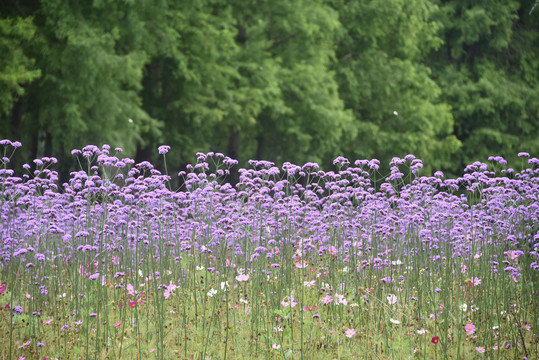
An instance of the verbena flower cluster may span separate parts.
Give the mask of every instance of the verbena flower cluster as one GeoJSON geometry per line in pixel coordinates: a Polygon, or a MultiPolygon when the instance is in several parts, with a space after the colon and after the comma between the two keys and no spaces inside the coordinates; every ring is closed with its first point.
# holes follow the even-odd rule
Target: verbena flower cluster
{"type": "MultiPolygon", "coordinates": [[[[284,351],[284,338],[279,334],[295,316],[309,317],[309,321],[331,327],[347,338],[360,338],[368,331],[361,328],[362,316],[378,306],[387,327],[415,326],[411,333],[417,336],[430,333],[436,336],[423,342],[426,346],[452,340],[442,337],[439,321],[447,315],[461,319],[451,330],[475,337],[482,326],[492,335],[477,340],[478,345],[494,344],[494,335],[515,348],[517,336],[503,336],[491,327],[500,325],[502,317],[487,317],[487,309],[477,306],[477,291],[496,292],[509,287],[529,300],[537,296],[539,261],[539,160],[521,152],[527,166],[520,171],[506,168],[504,158],[493,157],[490,164],[477,162],[468,166],[461,177],[447,180],[439,170],[432,176],[418,176],[423,163],[412,155],[392,159],[390,174],[381,177],[377,159],[351,162],[341,156],[334,161],[335,171],[323,171],[313,162],[302,166],[286,163],[280,168],[270,161],[249,161],[251,168],[239,170],[239,183],[233,187],[225,179],[237,161],[218,153],[197,153],[197,161],[178,174],[184,180],[181,189],[171,190],[169,176],[158,171],[152,164],[122,157],[120,148],[88,146],[72,152],[79,162],[81,170],[72,173],[68,182],[59,185],[54,158],[35,159],[21,177],[8,167],[11,154],[21,143],[2,140],[4,151],[0,173],[1,237],[0,257],[4,292],[13,294],[0,298],[0,306],[14,319],[27,313],[38,319],[53,310],[56,299],[70,298],[64,306],[67,322],[61,330],[78,332],[86,323],[109,313],[104,301],[89,301],[98,293],[123,312],[156,305],[157,313],[179,312],[180,306],[201,306],[208,301],[219,301],[219,314],[242,307],[245,317],[255,310],[254,301],[267,310],[275,323],[262,326],[258,331],[268,331],[268,351],[284,351]],[[415,309],[416,304],[429,302],[424,310],[415,309]],[[334,306],[349,310],[331,310],[334,306]]],[[[139,324],[129,313],[108,323],[118,329],[139,324]]],[[[522,326],[537,326],[537,313],[515,316],[508,322],[520,321],[522,326]]],[[[513,297],[503,298],[489,313],[512,312],[513,297]]],[[[157,150],[164,156],[171,148],[163,145],[157,150]]],[[[52,324],[47,315],[41,326],[52,324]]],[[[537,299],[525,305],[537,307],[537,299]]],[[[166,339],[164,330],[158,343],[166,339]]],[[[36,346],[46,348],[46,340],[36,346]]]]}

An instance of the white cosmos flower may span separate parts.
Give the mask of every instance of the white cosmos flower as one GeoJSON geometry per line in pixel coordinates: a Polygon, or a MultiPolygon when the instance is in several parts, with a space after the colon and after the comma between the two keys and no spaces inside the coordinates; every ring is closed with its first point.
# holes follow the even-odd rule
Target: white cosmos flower
{"type": "Polygon", "coordinates": [[[207,294],[208,297],[212,297],[213,295],[217,294],[218,291],[212,288],[207,294]]]}
{"type": "Polygon", "coordinates": [[[400,324],[400,322],[401,321],[397,320],[390,318],[390,322],[394,324],[400,324]]]}

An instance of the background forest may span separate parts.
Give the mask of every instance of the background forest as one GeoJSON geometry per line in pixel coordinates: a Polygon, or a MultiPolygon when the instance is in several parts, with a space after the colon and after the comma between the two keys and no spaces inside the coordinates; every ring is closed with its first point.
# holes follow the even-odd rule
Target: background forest
{"type": "Polygon", "coordinates": [[[196,151],[220,151],[243,163],[252,158],[301,164],[312,160],[328,167],[338,154],[354,159],[378,158],[385,164],[393,157],[412,153],[424,160],[427,170],[444,169],[448,174],[460,173],[465,164],[477,160],[486,161],[489,155],[500,155],[511,161],[520,150],[539,154],[539,10],[531,11],[535,1],[525,0],[389,0],[385,1],[305,0],[181,0],[105,0],[83,1],[49,0],[1,0],[0,11],[0,137],[23,142],[23,147],[13,160],[19,166],[27,159],[53,155],[60,159],[59,170],[65,175],[75,164],[69,150],[89,144],[119,146],[138,161],[157,159],[157,146],[168,143],[173,149],[167,156],[168,168],[178,169],[193,160],[196,151]]]}

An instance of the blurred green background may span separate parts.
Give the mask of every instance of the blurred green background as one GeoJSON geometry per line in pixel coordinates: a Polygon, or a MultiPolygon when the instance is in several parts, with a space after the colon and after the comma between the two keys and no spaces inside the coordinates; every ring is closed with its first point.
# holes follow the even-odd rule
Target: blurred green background
{"type": "Polygon", "coordinates": [[[448,174],[460,174],[465,164],[497,154],[513,161],[520,150],[539,155],[539,9],[531,11],[536,1],[486,0],[377,0],[260,0],[96,0],[92,1],[44,0],[1,0],[0,5],[0,137],[23,142],[23,147],[13,160],[16,166],[40,156],[56,156],[60,161],[58,168],[65,175],[76,166],[69,150],[89,144],[119,146],[138,161],[147,160],[158,162],[157,146],[164,144],[173,146],[167,157],[168,168],[178,170],[195,159],[195,151],[219,151],[244,163],[250,158],[301,164],[311,160],[329,168],[334,157],[342,154],[351,160],[377,158],[386,163],[393,157],[411,153],[424,160],[426,172],[442,169],[448,174]]]}

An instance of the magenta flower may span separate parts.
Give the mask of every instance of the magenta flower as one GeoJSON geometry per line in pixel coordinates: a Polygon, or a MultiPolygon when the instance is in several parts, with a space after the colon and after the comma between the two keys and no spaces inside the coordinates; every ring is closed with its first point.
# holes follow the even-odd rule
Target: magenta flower
{"type": "Polygon", "coordinates": [[[326,295],[321,301],[324,305],[326,305],[332,302],[333,300],[331,296],[330,295],[326,295]]]}
{"type": "Polygon", "coordinates": [[[249,275],[247,274],[243,274],[236,276],[236,280],[241,282],[248,281],[249,279],[249,275]]]}
{"type": "Polygon", "coordinates": [[[469,323],[465,325],[465,331],[466,331],[468,335],[470,335],[474,334],[476,329],[474,324],[473,323],[469,323]]]}
{"type": "Polygon", "coordinates": [[[292,308],[296,306],[297,304],[298,303],[294,301],[294,297],[292,296],[288,297],[286,297],[281,303],[282,306],[285,307],[291,306],[292,308]]]}
{"type": "Polygon", "coordinates": [[[170,146],[167,145],[163,145],[158,147],[158,151],[160,155],[165,155],[170,150],[170,146]]]}
{"type": "Polygon", "coordinates": [[[134,286],[131,284],[127,284],[126,288],[128,292],[129,295],[136,295],[137,293],[138,292],[134,290],[134,286]]]}
{"type": "Polygon", "coordinates": [[[23,349],[32,342],[30,341],[28,341],[22,344],[22,345],[17,348],[19,349],[23,349]]]}
{"type": "Polygon", "coordinates": [[[478,277],[475,277],[471,278],[471,280],[472,281],[474,286],[477,286],[481,284],[481,279],[477,278],[478,277]]]}
{"type": "Polygon", "coordinates": [[[90,281],[91,280],[95,280],[98,279],[100,275],[99,273],[96,273],[89,276],[90,281]]]}

